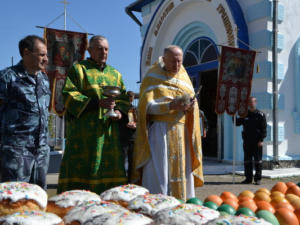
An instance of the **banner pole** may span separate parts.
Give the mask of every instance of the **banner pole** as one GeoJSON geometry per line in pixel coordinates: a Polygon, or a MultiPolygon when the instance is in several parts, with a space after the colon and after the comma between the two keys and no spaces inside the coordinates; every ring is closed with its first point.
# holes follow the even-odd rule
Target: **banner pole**
{"type": "Polygon", "coordinates": [[[233,174],[232,183],[235,184],[235,168],[236,164],[235,166],[236,162],[236,112],[233,117],[234,122],[233,125],[234,126],[233,131],[233,155],[232,174],[233,174]]]}

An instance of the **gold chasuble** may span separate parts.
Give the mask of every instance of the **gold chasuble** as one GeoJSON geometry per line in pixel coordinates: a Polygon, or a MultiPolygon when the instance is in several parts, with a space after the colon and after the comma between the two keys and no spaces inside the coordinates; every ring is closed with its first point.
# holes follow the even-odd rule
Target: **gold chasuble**
{"type": "Polygon", "coordinates": [[[66,111],[66,146],[61,165],[58,186],[58,193],[74,189],[83,189],[92,191],[99,194],[112,187],[124,184],[127,182],[124,165],[124,157],[121,149],[120,142],[119,126],[118,122],[104,116],[108,109],[99,108],[99,100],[105,98],[102,93],[103,89],[100,87],[103,85],[117,86],[121,88],[121,94],[116,101],[117,108],[126,114],[130,106],[129,101],[121,75],[117,70],[107,64],[102,72],[94,61],[88,59],[74,65],[69,72],[63,91],[66,111]]]}
{"type": "Polygon", "coordinates": [[[138,108],[138,113],[137,134],[134,152],[134,178],[136,182],[141,182],[142,169],[151,157],[151,152],[148,137],[148,123],[152,121],[158,121],[167,122],[168,126],[167,137],[168,166],[169,188],[170,194],[180,199],[186,200],[186,146],[188,146],[190,151],[192,172],[194,177],[194,185],[198,187],[203,185],[202,157],[200,125],[199,118],[199,109],[196,101],[194,109],[188,112],[184,113],[173,110],[169,110],[169,104],[161,104],[160,109],[163,113],[159,115],[147,115],[147,109],[150,103],[154,101],[159,104],[159,102],[170,102],[177,97],[187,94],[192,98],[195,93],[189,77],[183,66],[177,74],[173,74],[163,70],[160,63],[155,63],[150,69],[144,78],[140,90],[140,96],[138,108]]]}

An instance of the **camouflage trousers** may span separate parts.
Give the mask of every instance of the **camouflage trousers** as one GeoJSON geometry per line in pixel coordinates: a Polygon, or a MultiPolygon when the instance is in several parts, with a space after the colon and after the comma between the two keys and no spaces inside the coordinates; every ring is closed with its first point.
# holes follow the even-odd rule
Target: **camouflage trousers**
{"type": "Polygon", "coordinates": [[[46,190],[47,189],[46,178],[47,173],[49,164],[49,146],[44,146],[37,148],[28,148],[22,147],[18,148],[10,146],[2,146],[1,153],[1,182],[14,181],[20,181],[37,184],[41,187],[46,190]]]}

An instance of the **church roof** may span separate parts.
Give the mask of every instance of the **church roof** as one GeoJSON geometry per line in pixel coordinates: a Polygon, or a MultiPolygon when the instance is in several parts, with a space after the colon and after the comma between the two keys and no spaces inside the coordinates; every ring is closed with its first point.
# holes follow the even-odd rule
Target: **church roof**
{"type": "Polygon", "coordinates": [[[130,11],[141,12],[142,7],[156,0],[136,0],[136,1],[129,5],[127,8],[129,8],[130,11]]]}

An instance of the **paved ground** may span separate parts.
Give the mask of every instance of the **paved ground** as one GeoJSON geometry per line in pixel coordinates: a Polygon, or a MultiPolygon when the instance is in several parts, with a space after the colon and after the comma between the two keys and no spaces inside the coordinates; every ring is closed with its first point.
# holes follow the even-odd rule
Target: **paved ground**
{"type": "MultiPolygon", "coordinates": [[[[258,188],[264,187],[270,190],[273,186],[275,184],[279,181],[287,182],[290,181],[297,183],[300,182],[300,176],[294,176],[278,178],[273,179],[267,178],[263,178],[261,185],[253,185],[255,184],[245,185],[239,183],[245,178],[243,176],[237,175],[235,177],[235,185],[233,182],[233,176],[230,174],[221,175],[204,175],[205,183],[204,187],[196,188],[196,196],[202,200],[204,200],[208,195],[215,194],[219,195],[225,191],[229,191],[237,195],[241,192],[245,190],[249,190],[255,192],[258,188]]],[[[51,196],[55,195],[56,191],[57,182],[58,174],[48,174],[47,178],[48,186],[48,195],[51,196]]]]}

